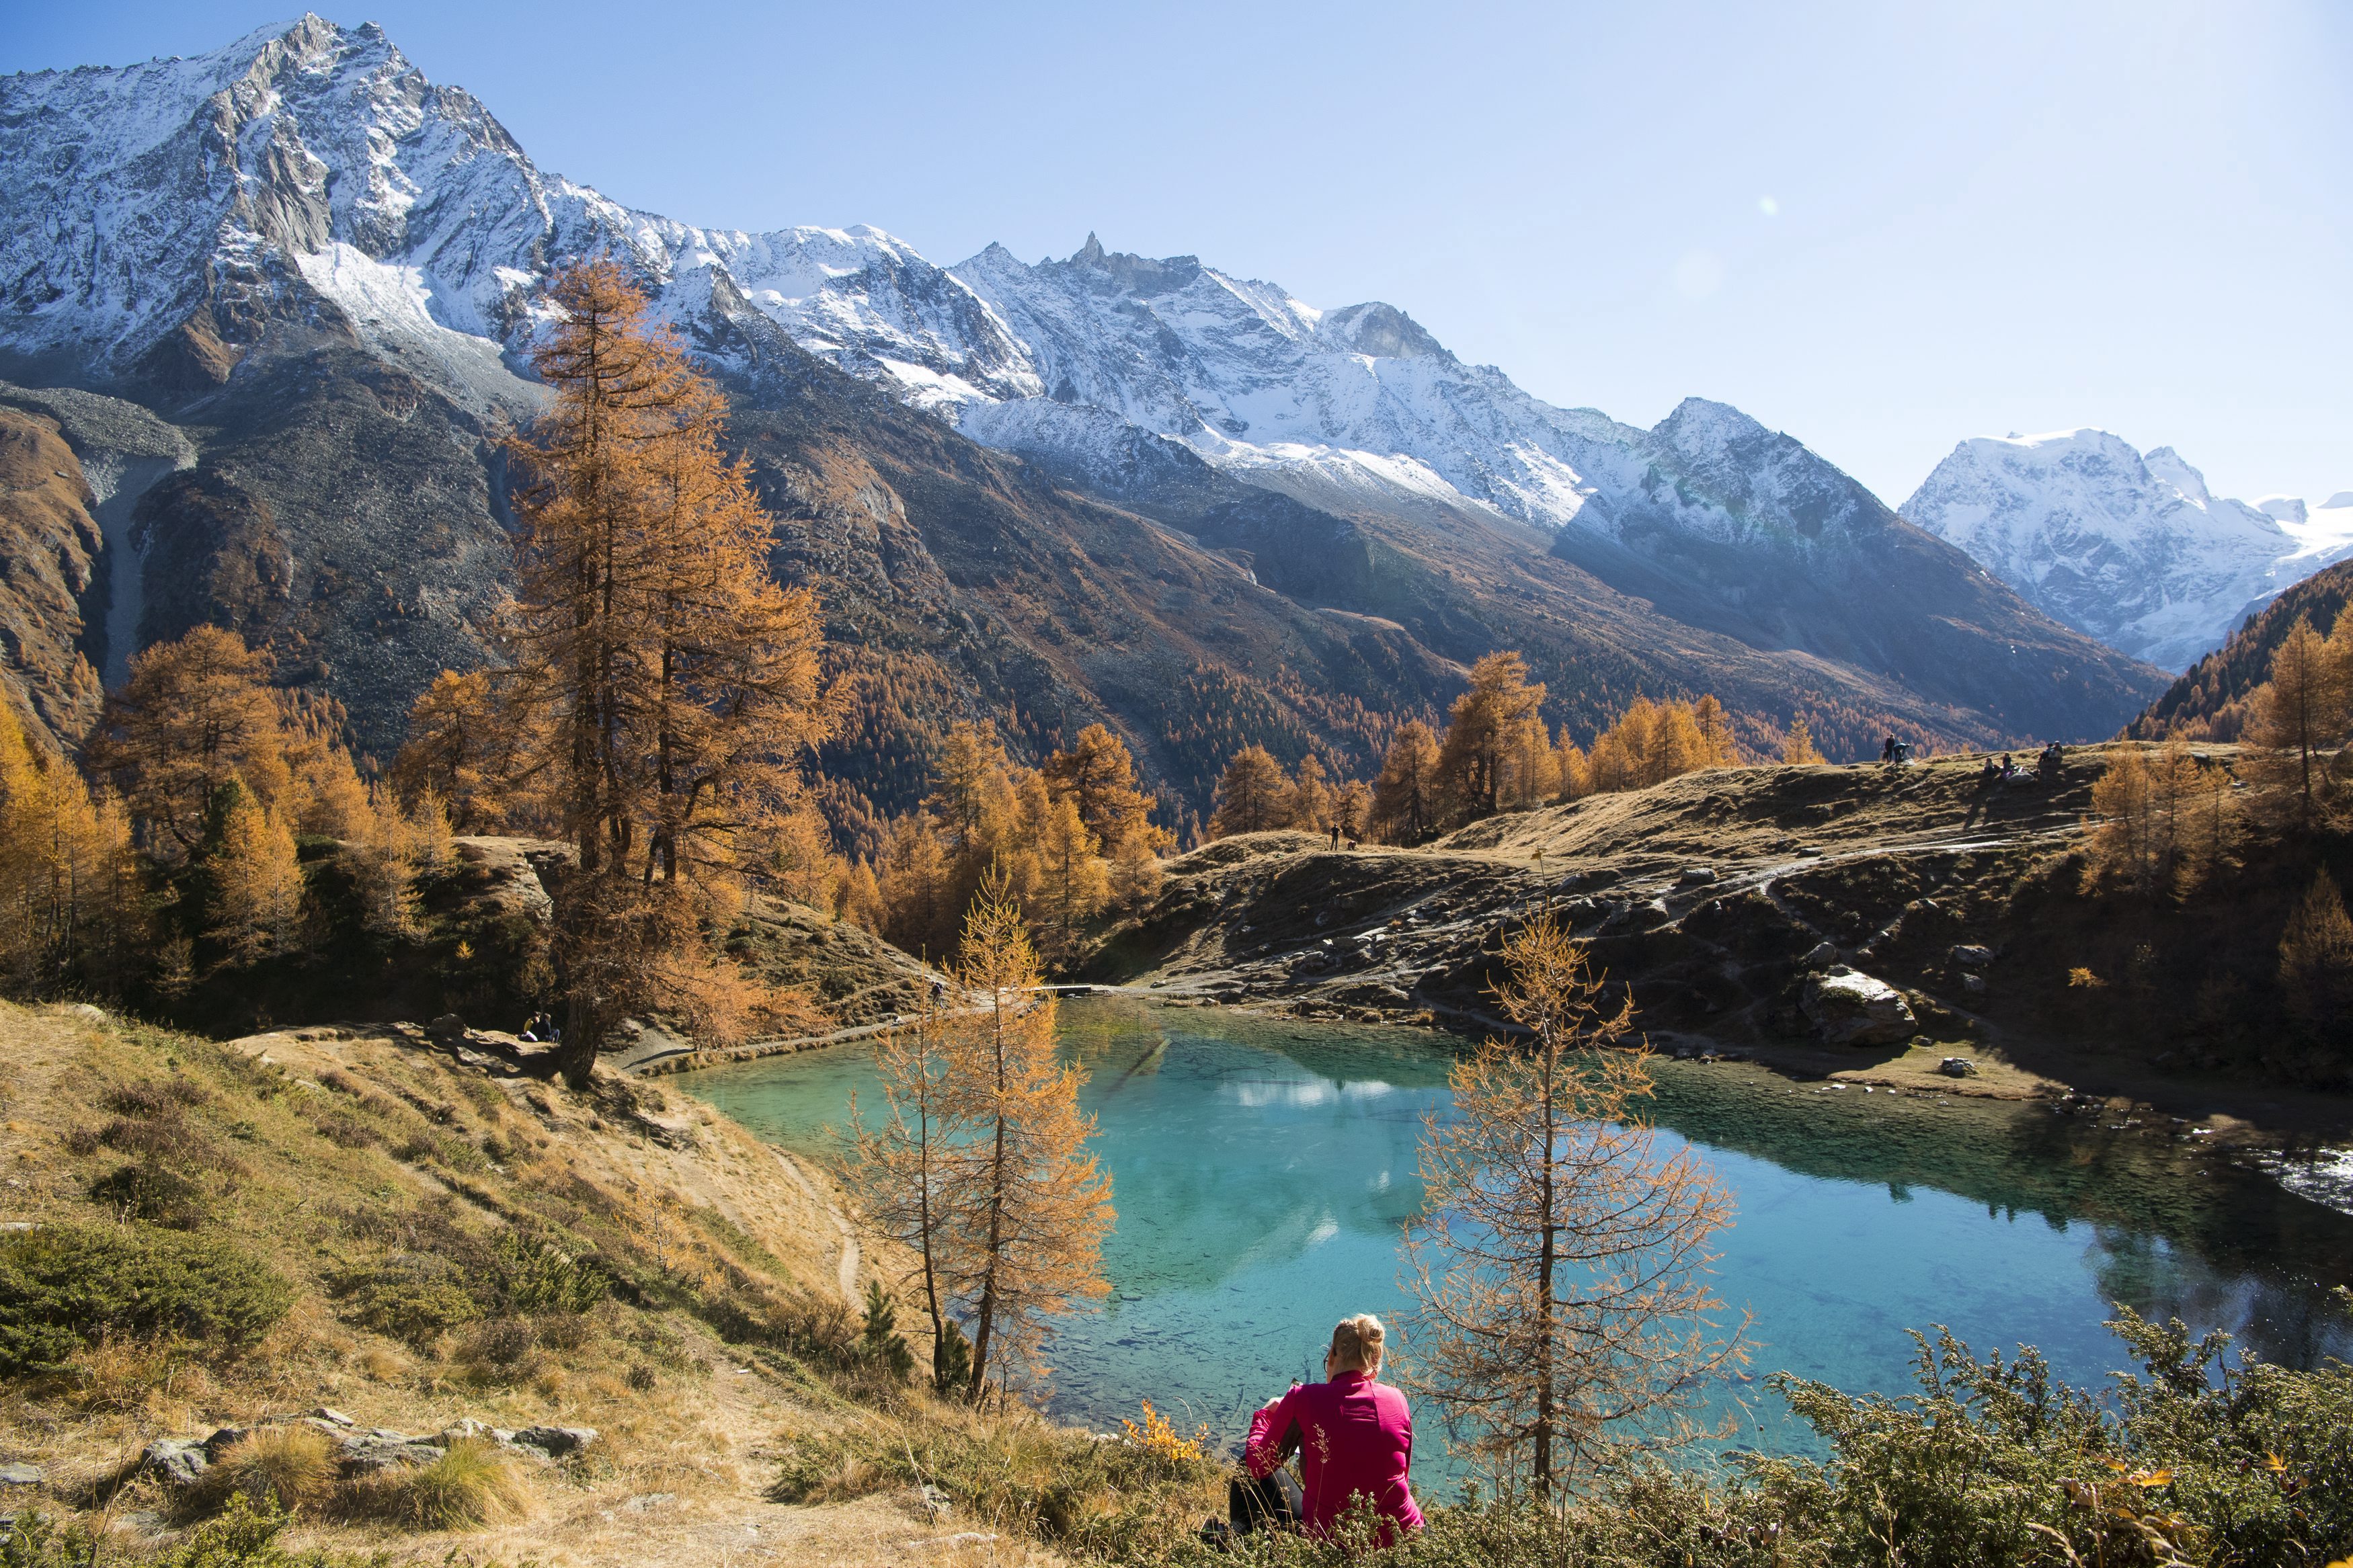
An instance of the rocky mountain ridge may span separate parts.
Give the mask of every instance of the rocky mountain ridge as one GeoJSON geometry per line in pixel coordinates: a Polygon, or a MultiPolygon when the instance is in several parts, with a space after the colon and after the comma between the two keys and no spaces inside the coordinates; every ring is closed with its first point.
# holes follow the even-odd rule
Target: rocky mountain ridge
{"type": "MultiPolygon", "coordinates": [[[[476,99],[426,80],[379,30],[305,19],[196,58],[0,80],[0,207],[16,218],[0,238],[0,371],[54,401],[61,386],[118,399],[75,447],[81,463],[122,470],[91,591],[109,595],[102,668],[197,620],[221,620],[273,648],[282,679],[333,690],[371,750],[394,744],[407,700],[437,668],[487,658],[483,626],[506,574],[501,433],[540,397],[523,369],[551,268],[583,255],[620,255],[736,400],[739,430],[786,526],[777,568],[876,588],[828,587],[836,637],[876,677],[931,689],[941,715],[996,716],[1025,750],[1099,717],[1124,729],[1155,778],[1205,798],[1203,750],[1254,738],[1367,768],[1386,715],[1442,708],[1462,665],[1495,646],[1524,645],[1556,694],[1554,719],[1585,733],[1626,699],[1716,688],[1768,735],[1799,710],[1837,745],[1872,744],[1883,726],[1950,742],[2107,731],[2147,700],[2156,675],[2049,621],[1800,446],[1721,405],[1692,402],[1649,433],[1530,399],[1496,369],[1463,366],[1401,311],[1371,303],[1329,313],[1188,260],[1128,258],[1092,243],[1068,261],[1027,268],[999,250],[944,270],[879,230],[723,233],[631,210],[535,165],[476,99]],[[160,414],[172,456],[138,458],[121,432],[160,414]],[[1128,604],[1114,629],[1081,582],[1115,584],[1128,604]],[[1169,698],[1202,686],[1212,722],[1169,698]]],[[[922,765],[877,725],[843,744],[867,757],[857,787],[903,806],[922,765]]]]}

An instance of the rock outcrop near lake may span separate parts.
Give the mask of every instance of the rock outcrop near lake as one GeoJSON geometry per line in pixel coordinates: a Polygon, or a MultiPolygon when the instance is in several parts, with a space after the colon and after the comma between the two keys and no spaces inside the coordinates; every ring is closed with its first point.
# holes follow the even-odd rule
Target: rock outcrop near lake
{"type": "Polygon", "coordinates": [[[1820,974],[1809,974],[1800,988],[1799,1011],[1817,1035],[1829,1045],[1888,1046],[1911,1039],[1918,1022],[1901,992],[1868,974],[1840,965],[1820,974]]]}
{"type": "MultiPolygon", "coordinates": [[[[1590,943],[1593,962],[1630,995],[1651,1041],[1683,1051],[1759,1051],[1820,1071],[1901,1058],[1907,1076],[1936,1082],[1943,1058],[1996,1050],[2030,1073],[2074,1083],[2227,1070],[2325,1088],[2353,1081],[2353,1056],[2298,1040],[2277,999],[2277,935],[2310,880],[2309,862],[2291,847],[2251,835],[2228,891],[2179,904],[2126,898],[2085,887],[2084,853],[2092,784],[2122,743],[2073,750],[2059,784],[1984,783],[1978,756],[1901,766],[1769,767],[1698,772],[1651,788],[1486,819],[1419,848],[1372,847],[1335,853],[1304,834],[1256,834],[1216,841],[1176,861],[1157,904],[1111,935],[1089,974],[1186,998],[1286,1009],[1305,1016],[1427,1020],[1469,1034],[1494,1028],[1499,933],[1546,911],[1590,943]]],[[[2235,747],[2200,752],[2209,766],[2235,767],[2235,747]]]]}

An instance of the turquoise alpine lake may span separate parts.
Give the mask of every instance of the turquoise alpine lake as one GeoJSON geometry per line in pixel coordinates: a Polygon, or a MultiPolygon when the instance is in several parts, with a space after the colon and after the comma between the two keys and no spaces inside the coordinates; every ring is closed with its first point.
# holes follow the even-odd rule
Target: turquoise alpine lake
{"type": "MultiPolygon", "coordinates": [[[[2116,1304],[2230,1332],[2263,1357],[2300,1366],[2353,1353],[2353,1331],[2330,1291],[2353,1278],[2353,1220],[2188,1142],[2054,1115],[2049,1108],[1788,1080],[1747,1064],[1658,1059],[1651,1112],[1666,1146],[1693,1142],[1737,1203],[1736,1224],[1718,1236],[1715,1284],[1731,1319],[1750,1313],[1751,1362],[1714,1403],[1757,1449],[1810,1451],[1812,1440],[1762,1383],[1778,1370],[1856,1391],[1908,1392],[1916,1331],[1944,1325],[1980,1352],[2034,1344],[2069,1382],[2096,1384],[2125,1358],[2103,1323],[2116,1304]]],[[[1422,1032],[1307,1023],[1097,995],[1062,1003],[1061,1048],[1089,1071],[1082,1104],[1098,1121],[1094,1146],[1113,1175],[1118,1223],[1103,1251],[1112,1295],[1065,1320],[1053,1342],[1050,1410],[1061,1418],[1112,1430],[1146,1398],[1186,1427],[1205,1421],[1221,1443],[1238,1438],[1252,1408],[1295,1379],[1320,1377],[1321,1350],[1340,1316],[1370,1310],[1410,1338],[1409,1303],[1400,1279],[1399,1231],[1420,1200],[1416,1152],[1426,1117],[1448,1110],[1447,1074],[1457,1043],[1422,1032]]],[[[870,1116],[881,1103],[871,1052],[852,1045],[694,1072],[678,1084],[775,1143],[822,1158],[838,1158],[853,1097],[870,1116]]],[[[1418,1457],[1416,1471],[1434,1480],[1444,1469],[1418,1457]]]]}

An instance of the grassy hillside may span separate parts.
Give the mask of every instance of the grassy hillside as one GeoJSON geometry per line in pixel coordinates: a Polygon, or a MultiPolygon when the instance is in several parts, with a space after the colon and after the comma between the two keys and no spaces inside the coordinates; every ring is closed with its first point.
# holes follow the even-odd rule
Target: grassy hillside
{"type": "MultiPolygon", "coordinates": [[[[288,1543],[438,1561],[454,1546],[479,1562],[701,1563],[758,1547],[772,1562],[899,1562],[907,1542],[991,1530],[978,1508],[1018,1532],[1039,1507],[1037,1477],[1084,1475],[1080,1436],[948,1409],[877,1369],[853,1304],[876,1271],[824,1173],[789,1161],[723,1119],[647,1083],[605,1078],[585,1096],[430,1046],[416,1028],[287,1031],[216,1044],[73,1006],[0,1007],[0,1056],[10,1063],[1,1140],[0,1461],[35,1466],[43,1480],[6,1495],[106,1536],[111,1552],[163,1551],[247,1493],[297,1508],[288,1543]],[[909,1488],[838,1460],[851,1446],[903,1447],[912,1438],[956,1509],[937,1518],[909,1488]],[[185,1488],[146,1471],[140,1458],[158,1439],[203,1438],[227,1426],[257,1433],[185,1488]],[[441,1444],[436,1461],[354,1475],[342,1440],[376,1427],[441,1444]],[[500,1429],[594,1428],[594,1439],[559,1458],[448,1435],[467,1420],[500,1429]],[[351,1426],[294,1419],[324,1407],[351,1426]]],[[[929,1561],[982,1561],[951,1545],[929,1561]]]]}

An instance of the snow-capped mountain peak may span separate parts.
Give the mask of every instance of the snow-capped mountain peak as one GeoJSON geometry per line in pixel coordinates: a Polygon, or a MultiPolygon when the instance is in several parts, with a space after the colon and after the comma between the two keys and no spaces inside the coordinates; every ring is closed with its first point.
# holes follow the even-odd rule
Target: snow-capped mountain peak
{"type": "Polygon", "coordinates": [[[2170,446],[2152,448],[2145,454],[2144,461],[2151,475],[2162,483],[2170,485],[2194,505],[2210,508],[2215,503],[2201,472],[2184,460],[2170,446]]]}
{"type": "MultiPolygon", "coordinates": [[[[791,346],[1048,471],[1036,495],[1087,490],[1186,534],[1298,568],[1283,594],[1323,645],[1322,610],[1405,617],[1381,625],[1474,658],[1500,594],[1535,607],[1522,626],[1600,663],[1578,674],[1616,693],[1737,667],[1756,691],[1910,692],[1836,700],[1858,712],[1917,702],[1957,735],[2099,730],[2153,677],[2032,611],[1954,548],[1910,526],[1800,442],[1722,404],[1693,398],[1649,430],[1534,398],[1495,366],[1464,363],[1403,309],[1370,300],[1331,310],[1194,256],[1141,257],[1088,238],[1065,258],[1026,263],[998,245],[946,268],[876,227],[721,230],[630,208],[537,165],[479,100],[427,80],[380,31],[306,17],[195,58],[0,79],[0,375],[37,387],[68,383],[198,423],[223,441],[186,504],[207,550],[236,560],[278,551],[275,585],[366,561],[414,574],[430,624],[471,647],[461,606],[483,601],[503,558],[491,414],[537,402],[522,355],[546,323],[550,274],[581,258],[617,258],[738,394],[747,419],[823,406],[922,469],[987,470],[987,486],[1020,475],[809,366],[791,346]],[[417,552],[409,537],[450,542],[446,517],[470,519],[463,549],[417,552]],[[1346,540],[1346,573],[1313,559],[1346,540]]],[[[364,667],[380,722],[406,703],[360,612],[301,606],[258,587],[232,610],[305,647],[298,614],[333,632],[342,681],[364,667]]],[[[115,561],[185,617],[224,613],[168,554],[141,565],[128,537],[115,561]]],[[[998,528],[994,502],[950,516],[910,495],[927,529],[998,528]]]]}
{"type": "Polygon", "coordinates": [[[2353,541],[2292,498],[2271,498],[2260,506],[2213,495],[2200,472],[2168,446],[2143,453],[2108,431],[2087,427],[2042,435],[1975,437],[1959,443],[1903,508],[1905,517],[1964,549],[2048,613],[2140,658],[2179,670],[2223,640],[2242,620],[2287,585],[2353,550],[2353,541]]]}
{"type": "Polygon", "coordinates": [[[810,352],[987,439],[1017,428],[1033,450],[1093,461],[1104,426],[1041,408],[1014,419],[997,410],[1032,401],[1097,412],[1257,481],[1313,492],[1322,504],[1389,507],[1400,498],[1625,541],[1672,532],[1816,548],[1844,522],[1887,526],[1885,510],[1798,443],[1751,427],[1719,405],[1685,405],[1653,433],[1535,400],[1494,367],[1464,365],[1406,311],[1376,300],[1328,310],[1187,256],[1153,258],[1107,248],[1095,234],[1065,260],[1025,264],[999,245],[944,269],[879,228],[717,231],[623,207],[588,187],[543,172],[470,94],[429,83],[375,26],[347,29],[311,16],[193,59],[0,79],[0,205],[45,218],[0,237],[0,269],[13,300],[0,342],[21,355],[100,362],[128,374],[154,353],[195,354],[200,374],[218,380],[269,320],[335,325],[365,342],[427,356],[485,399],[512,395],[513,356],[536,329],[547,269],[570,257],[623,256],[675,317],[756,309],[810,352]],[[1748,474],[1736,448],[1772,469],[1748,474]]]}
{"type": "MultiPolygon", "coordinates": [[[[1720,403],[1689,399],[1651,431],[1532,397],[1496,367],[1464,363],[1402,309],[1374,300],[1329,310],[1190,256],[1146,258],[1087,240],[1065,259],[1029,264],[996,244],[949,268],[876,227],[715,230],[625,207],[585,185],[543,171],[470,94],[429,83],[374,26],[348,29],[311,16],[193,59],[0,79],[0,208],[43,216],[0,235],[0,268],[15,310],[0,314],[0,350],[153,378],[162,354],[200,393],[271,329],[344,333],[487,404],[525,395],[514,370],[544,315],[544,278],[566,259],[621,257],[682,324],[754,310],[811,353],[991,443],[1084,472],[1100,472],[1146,440],[1174,441],[1237,477],[1329,510],[1423,518],[1479,515],[1574,540],[1562,552],[1605,574],[1632,555],[1744,605],[1762,581],[1723,551],[1811,558],[1893,536],[1904,524],[1862,486],[1798,442],[1720,403]]],[[[2129,464],[2170,494],[2204,494],[2193,470],[2163,452],[2129,464]]]]}

